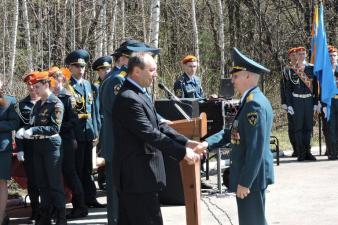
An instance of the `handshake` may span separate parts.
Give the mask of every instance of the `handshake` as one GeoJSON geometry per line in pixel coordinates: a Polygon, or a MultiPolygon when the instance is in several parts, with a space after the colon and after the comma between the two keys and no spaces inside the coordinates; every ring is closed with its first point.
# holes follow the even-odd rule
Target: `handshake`
{"type": "Polygon", "coordinates": [[[32,139],[33,135],[33,132],[31,128],[30,128],[26,130],[23,128],[19,129],[16,133],[16,138],[21,139],[32,139]]]}
{"type": "Polygon", "coordinates": [[[189,140],[186,144],[186,154],[184,158],[187,162],[187,163],[191,165],[198,161],[202,158],[204,153],[206,153],[206,150],[208,146],[208,143],[206,142],[199,142],[191,140],[189,140]]]}

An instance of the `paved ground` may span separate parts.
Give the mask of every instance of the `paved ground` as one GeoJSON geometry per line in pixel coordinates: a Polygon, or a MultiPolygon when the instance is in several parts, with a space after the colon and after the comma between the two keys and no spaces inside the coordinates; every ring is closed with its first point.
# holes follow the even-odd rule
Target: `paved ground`
{"type": "MultiPolygon", "coordinates": [[[[267,200],[266,207],[267,220],[269,224],[292,225],[296,224],[303,225],[338,225],[338,161],[329,161],[322,155],[317,162],[296,162],[294,158],[286,157],[281,159],[281,166],[275,167],[276,183],[269,188],[266,195],[267,200]]],[[[202,208],[202,224],[205,225],[234,225],[238,224],[235,197],[231,194],[215,195],[217,194],[203,194],[201,206],[202,208]]],[[[164,221],[164,225],[185,225],[185,209],[181,206],[173,207],[163,206],[162,210],[164,221]]],[[[105,210],[91,210],[90,215],[86,220],[76,221],[70,221],[69,224],[106,224],[106,214],[105,210]]],[[[15,210],[10,213],[15,217],[11,220],[11,224],[27,224],[26,218],[16,218],[18,217],[28,216],[29,212],[26,208],[21,210],[15,210]]],[[[210,183],[216,187],[216,177],[215,175],[210,178],[210,183]]],[[[105,202],[105,197],[101,197],[98,201],[105,202]]]]}

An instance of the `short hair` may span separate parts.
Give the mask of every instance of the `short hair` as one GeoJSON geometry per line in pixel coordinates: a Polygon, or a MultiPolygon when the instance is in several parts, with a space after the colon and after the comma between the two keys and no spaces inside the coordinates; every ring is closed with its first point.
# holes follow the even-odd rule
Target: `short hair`
{"type": "Polygon", "coordinates": [[[150,54],[146,52],[140,52],[136,53],[133,53],[130,58],[129,57],[127,73],[130,75],[133,71],[135,67],[138,67],[143,70],[145,67],[146,62],[148,57],[152,57],[151,54],[150,54]]]}

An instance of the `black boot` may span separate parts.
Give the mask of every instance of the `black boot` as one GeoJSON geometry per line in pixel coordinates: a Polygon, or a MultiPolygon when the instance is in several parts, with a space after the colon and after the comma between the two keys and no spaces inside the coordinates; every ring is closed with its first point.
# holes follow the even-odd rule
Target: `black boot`
{"type": "Polygon", "coordinates": [[[40,211],[39,206],[40,205],[36,204],[31,203],[32,214],[31,215],[30,220],[34,220],[37,221],[40,215],[40,211]]]}
{"type": "Polygon", "coordinates": [[[306,157],[306,152],[304,148],[302,147],[297,147],[298,156],[297,159],[299,161],[304,161],[306,157]]]}
{"type": "Polygon", "coordinates": [[[55,225],[67,225],[66,214],[66,209],[64,208],[57,208],[56,211],[56,220],[55,225]]]}
{"type": "Polygon", "coordinates": [[[51,208],[41,208],[40,211],[40,215],[38,219],[35,224],[38,225],[51,225],[51,216],[52,212],[51,208]]]}
{"type": "Polygon", "coordinates": [[[65,217],[68,219],[74,219],[86,217],[88,214],[88,210],[83,197],[82,195],[74,195],[72,200],[73,208],[71,212],[65,217]]]}
{"type": "Polygon", "coordinates": [[[311,161],[316,161],[315,155],[314,157],[311,153],[311,146],[306,146],[305,148],[306,152],[305,159],[311,161]]]}

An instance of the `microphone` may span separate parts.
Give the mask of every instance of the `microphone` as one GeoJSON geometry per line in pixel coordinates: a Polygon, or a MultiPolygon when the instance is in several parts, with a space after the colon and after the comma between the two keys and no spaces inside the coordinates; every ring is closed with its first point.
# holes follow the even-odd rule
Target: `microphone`
{"type": "Polygon", "coordinates": [[[170,98],[177,102],[182,103],[180,99],[169,90],[166,86],[161,83],[158,83],[158,87],[163,90],[168,94],[170,98]]]}

